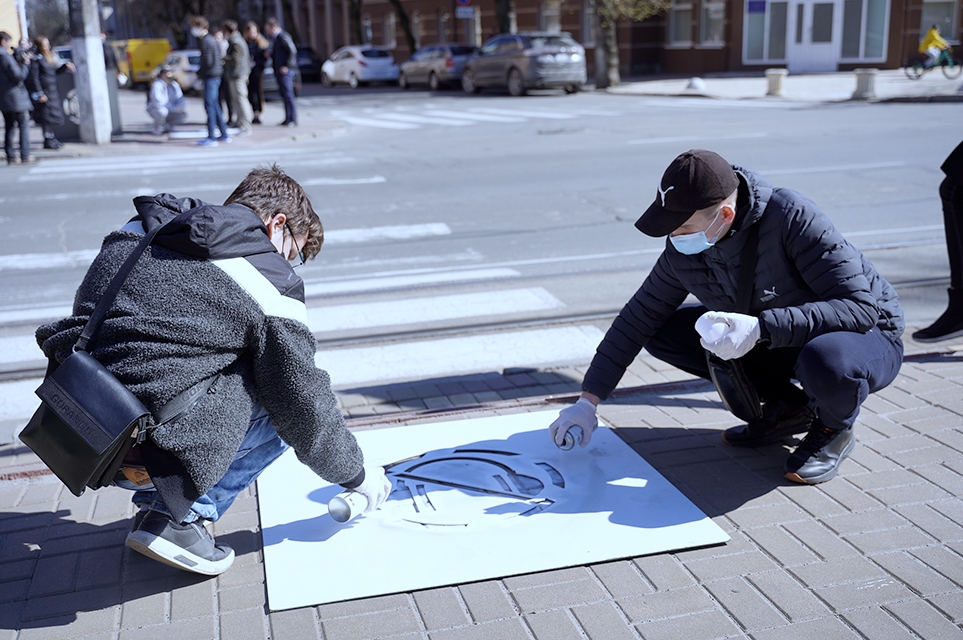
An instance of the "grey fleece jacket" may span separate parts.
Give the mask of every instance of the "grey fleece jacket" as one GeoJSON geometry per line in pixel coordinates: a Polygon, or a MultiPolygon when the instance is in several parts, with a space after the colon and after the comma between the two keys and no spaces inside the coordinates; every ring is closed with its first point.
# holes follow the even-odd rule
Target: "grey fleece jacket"
{"type": "Polygon", "coordinates": [[[583,382],[582,389],[606,399],[638,353],[691,292],[708,310],[744,313],[758,317],[762,336],[771,348],[801,347],[816,336],[835,331],[865,332],[875,328],[896,342],[904,330],[903,313],[895,290],[857,249],[849,244],[815,203],[796,191],[776,187],[748,169],[733,167],[739,180],[736,220],[729,232],[712,247],[697,255],[683,255],[666,238],[666,247],[640,288],[624,307],[599,346],[583,382]],[[759,246],[749,310],[738,309],[737,282],[748,232],[753,225],[759,225],[759,246]]]}
{"type": "MultiPolygon", "coordinates": [[[[353,487],[363,480],[363,456],[354,436],[348,431],[332,391],[328,374],[315,366],[316,341],[307,326],[302,281],[269,241],[266,228],[255,212],[241,205],[217,206],[165,194],[134,199],[138,215],[132,220],[148,230],[177,218],[160,232],[133,270],[88,350],[152,411],[201,380],[223,371],[212,392],[202,397],[185,416],[148,432],[153,445],[174,456],[186,475],[166,484],[156,482],[173,471],[147,468],[169,508],[173,503],[188,504],[211,488],[224,475],[245,434],[255,400],[266,408],[280,437],[295,449],[298,459],[327,481],[353,487]],[[180,482],[183,495],[175,497],[180,482]]],[[[38,328],[36,338],[48,359],[65,360],[97,302],[121,264],[143,236],[126,228],[109,234],[77,292],[71,317],[38,328]]]]}

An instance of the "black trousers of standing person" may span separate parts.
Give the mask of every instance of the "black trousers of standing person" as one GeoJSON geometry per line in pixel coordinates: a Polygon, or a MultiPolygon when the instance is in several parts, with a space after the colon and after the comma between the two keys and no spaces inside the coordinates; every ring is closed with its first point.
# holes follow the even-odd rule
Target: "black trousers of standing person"
{"type": "Polygon", "coordinates": [[[4,146],[6,157],[8,161],[16,159],[16,153],[14,147],[14,127],[19,128],[20,147],[19,151],[21,160],[25,161],[29,159],[30,155],[30,147],[29,112],[25,111],[20,112],[16,111],[2,111],[5,129],[4,146]]]}
{"type": "MultiPolygon", "coordinates": [[[[903,358],[903,346],[900,340],[893,341],[874,328],[865,334],[844,331],[832,332],[815,337],[803,347],[771,349],[763,345],[757,346],[741,359],[747,375],[754,383],[762,399],[768,402],[779,400],[798,402],[799,390],[791,381],[797,379],[814,408],[819,421],[829,429],[846,429],[854,424],[861,405],[869,395],[889,385],[897,377],[903,358]]],[[[694,325],[699,316],[707,311],[706,306],[681,306],[644,347],[655,357],[693,375],[710,379],[705,353],[694,325]]]]}
{"type": "Polygon", "coordinates": [[[939,192],[941,198],[946,240],[950,270],[950,285],[955,290],[963,290],[963,219],[963,185],[946,176],[940,185],[939,192]]]}

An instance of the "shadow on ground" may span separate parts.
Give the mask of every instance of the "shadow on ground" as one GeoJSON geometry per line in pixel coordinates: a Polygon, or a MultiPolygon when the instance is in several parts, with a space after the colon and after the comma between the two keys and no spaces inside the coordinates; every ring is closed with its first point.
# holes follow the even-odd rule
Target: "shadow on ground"
{"type": "MultiPolygon", "coordinates": [[[[78,613],[108,610],[116,606],[214,579],[166,566],[127,549],[124,543],[131,522],[126,519],[99,525],[72,520],[69,511],[46,512],[0,511],[0,629],[17,630],[60,627],[77,621],[78,613]]],[[[231,545],[238,557],[257,552],[260,548],[259,535],[252,531],[240,531],[218,536],[218,541],[231,545]]]]}

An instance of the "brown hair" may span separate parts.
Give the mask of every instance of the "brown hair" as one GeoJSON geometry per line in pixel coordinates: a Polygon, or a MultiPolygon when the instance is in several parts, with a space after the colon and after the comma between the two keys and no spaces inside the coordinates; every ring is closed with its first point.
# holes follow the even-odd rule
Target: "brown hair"
{"type": "Polygon", "coordinates": [[[203,29],[209,29],[209,22],[205,17],[201,16],[193,16],[190,20],[190,25],[193,27],[197,27],[203,29]]]}
{"type": "Polygon", "coordinates": [[[322,224],[307,195],[299,183],[285,173],[276,163],[268,167],[259,167],[254,169],[246,176],[225,201],[225,205],[235,203],[244,205],[250,208],[266,223],[279,214],[285,214],[292,233],[296,236],[306,235],[306,240],[300,248],[305,260],[312,259],[320,252],[324,237],[322,224]]]}
{"type": "Polygon", "coordinates": [[[56,59],[52,48],[47,37],[42,35],[39,35],[34,38],[33,42],[37,50],[50,64],[54,64],[56,59]],[[46,48],[41,44],[46,42],[46,48]]]}
{"type": "Polygon", "coordinates": [[[238,29],[238,23],[232,19],[226,19],[222,24],[222,28],[226,33],[231,34],[235,33],[238,29]]]}

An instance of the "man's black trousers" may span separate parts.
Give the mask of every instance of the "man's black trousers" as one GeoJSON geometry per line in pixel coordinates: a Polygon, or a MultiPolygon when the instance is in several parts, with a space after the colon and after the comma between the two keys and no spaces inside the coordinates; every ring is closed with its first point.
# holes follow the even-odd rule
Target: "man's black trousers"
{"type": "MultiPolygon", "coordinates": [[[[814,407],[821,423],[830,429],[844,429],[854,424],[861,405],[869,395],[889,385],[899,372],[903,356],[902,341],[892,341],[875,328],[864,334],[840,331],[817,336],[801,348],[772,348],[762,345],[756,347],[741,359],[747,374],[754,382],[763,401],[771,402],[781,400],[805,405],[807,399],[814,407]],[[793,379],[800,383],[805,395],[792,383],[793,379]]],[[[697,318],[708,310],[699,305],[680,307],[644,347],[655,357],[691,374],[709,379],[706,355],[694,326],[697,318]]]]}

